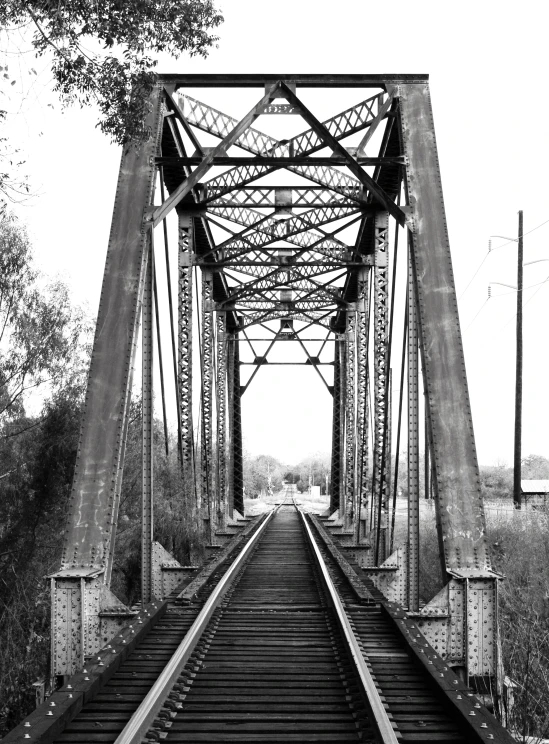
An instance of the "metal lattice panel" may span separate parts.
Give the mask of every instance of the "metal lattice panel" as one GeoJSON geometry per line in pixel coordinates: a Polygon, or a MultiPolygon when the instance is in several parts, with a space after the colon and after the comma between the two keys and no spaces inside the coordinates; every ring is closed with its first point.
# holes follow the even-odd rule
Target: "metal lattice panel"
{"type": "Polygon", "coordinates": [[[226,320],[223,314],[217,314],[217,354],[216,358],[217,364],[216,392],[217,410],[217,494],[221,519],[225,513],[227,476],[226,440],[227,414],[226,398],[227,388],[227,353],[226,320]]]}
{"type": "Polygon", "coordinates": [[[355,413],[355,399],[356,393],[355,389],[356,325],[356,314],[354,310],[347,312],[347,320],[345,338],[345,369],[346,377],[345,384],[346,388],[345,423],[345,507],[346,523],[350,524],[354,517],[355,493],[356,432],[355,427],[356,420],[355,413]]]}
{"type": "Polygon", "coordinates": [[[178,287],[178,339],[179,343],[178,360],[178,378],[183,462],[182,463],[183,475],[189,492],[194,479],[194,456],[192,402],[192,335],[193,303],[192,248],[193,236],[192,221],[184,217],[179,217],[179,241],[178,248],[179,264],[178,287]]]}
{"type": "Polygon", "coordinates": [[[369,411],[368,400],[368,326],[369,322],[368,311],[368,269],[362,269],[358,277],[357,310],[357,378],[356,383],[357,393],[357,474],[358,508],[367,512],[368,502],[368,415],[369,411]]]}
{"type": "Polygon", "coordinates": [[[210,538],[212,543],[214,542],[215,516],[215,510],[213,502],[214,492],[213,424],[213,395],[214,373],[214,342],[213,299],[213,278],[211,272],[207,270],[202,273],[201,360],[201,373],[202,379],[201,402],[201,496],[204,504],[208,506],[210,521],[210,538]]]}
{"type": "Polygon", "coordinates": [[[374,278],[374,404],[374,490],[374,527],[377,533],[379,519],[384,520],[387,506],[387,470],[384,465],[383,456],[385,448],[387,413],[386,409],[387,375],[388,312],[389,306],[388,286],[389,270],[388,243],[388,213],[377,213],[375,220],[375,255],[374,278]]]}

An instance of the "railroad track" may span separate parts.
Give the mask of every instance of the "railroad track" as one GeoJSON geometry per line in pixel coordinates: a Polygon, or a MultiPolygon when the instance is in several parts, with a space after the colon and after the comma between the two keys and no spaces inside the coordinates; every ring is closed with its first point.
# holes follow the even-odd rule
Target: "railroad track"
{"type": "Polygon", "coordinates": [[[383,613],[379,601],[363,590],[359,598],[312,522],[287,499],[259,526],[228,570],[219,573],[194,603],[184,604],[174,595],[163,616],[107,682],[92,697],[55,738],[28,736],[36,741],[54,741],[60,744],[96,743],[137,744],[143,741],[191,742],[367,742],[431,744],[435,742],[510,741],[485,723],[475,732],[469,724],[480,707],[475,698],[466,701],[462,716],[435,681],[415,660],[402,636],[383,613]]]}

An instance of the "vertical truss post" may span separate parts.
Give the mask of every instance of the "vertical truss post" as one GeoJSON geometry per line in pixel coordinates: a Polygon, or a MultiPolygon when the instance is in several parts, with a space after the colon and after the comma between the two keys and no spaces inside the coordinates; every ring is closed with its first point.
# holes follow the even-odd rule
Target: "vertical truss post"
{"type": "Polygon", "coordinates": [[[498,695],[497,575],[492,571],[488,544],[462,342],[436,144],[434,124],[428,83],[399,85],[401,134],[405,157],[408,200],[411,207],[412,263],[418,315],[418,331],[428,403],[437,523],[442,567],[449,582],[432,601],[421,610],[419,624],[430,640],[442,645],[452,666],[461,666],[471,684],[480,691],[490,690],[498,695]],[[441,608],[446,610],[448,620],[439,620],[441,608]]]}
{"type": "Polygon", "coordinates": [[[384,541],[383,550],[386,557],[388,556],[388,550],[390,535],[390,507],[392,488],[392,479],[391,481],[392,467],[391,455],[392,453],[392,430],[393,414],[392,409],[393,405],[392,386],[392,368],[388,369],[388,377],[387,406],[388,410],[387,415],[386,438],[386,455],[385,470],[387,497],[386,506],[386,522],[387,526],[384,535],[384,541]]]}
{"type": "Polygon", "coordinates": [[[178,214],[178,373],[178,377],[182,447],[182,461],[181,465],[186,503],[191,503],[193,493],[195,489],[194,476],[194,455],[192,401],[192,348],[193,302],[192,261],[193,251],[193,232],[192,219],[187,215],[178,214]]]}
{"type": "Polygon", "coordinates": [[[364,522],[368,511],[368,486],[367,482],[368,470],[368,348],[368,284],[369,268],[360,269],[358,280],[358,292],[356,330],[357,336],[357,508],[356,537],[358,542],[361,535],[361,521],[363,524],[362,534],[366,531],[364,522]]]}
{"type": "Polygon", "coordinates": [[[122,476],[131,390],[131,382],[139,325],[148,243],[146,213],[153,199],[155,173],[154,158],[158,153],[161,101],[160,86],[156,86],[150,96],[150,112],[144,124],[151,132],[151,138],[138,146],[125,148],[121,162],[89,374],[76,464],[68,510],[60,570],[52,576],[52,676],[63,676],[76,672],[86,656],[93,655],[113,635],[118,624],[132,614],[125,608],[116,616],[100,614],[108,607],[122,606],[109,590],[122,476]]]}
{"type": "Polygon", "coordinates": [[[218,516],[219,525],[221,530],[225,529],[227,513],[227,500],[226,496],[227,476],[226,437],[227,418],[226,414],[227,386],[227,342],[225,328],[226,321],[224,313],[217,313],[217,374],[216,387],[217,409],[217,490],[219,503],[218,516]]]}
{"type": "Polygon", "coordinates": [[[227,510],[229,519],[233,519],[234,507],[234,489],[233,466],[234,461],[233,450],[234,408],[234,361],[235,343],[234,338],[235,334],[231,333],[227,333],[227,473],[228,501],[227,510]]]}
{"type": "Polygon", "coordinates": [[[432,111],[428,84],[404,84],[399,86],[403,144],[406,157],[406,178],[409,201],[413,206],[412,231],[412,258],[418,302],[418,319],[430,420],[438,497],[438,516],[444,549],[443,569],[447,572],[490,568],[490,558],[485,533],[485,522],[471,412],[466,376],[457,302],[446,222],[432,111]]]}
{"type": "Polygon", "coordinates": [[[430,440],[429,428],[427,404],[426,403],[426,395],[425,393],[424,420],[424,496],[427,501],[430,497],[430,476],[431,464],[429,438],[430,440]]]}
{"type": "Polygon", "coordinates": [[[356,322],[356,313],[354,307],[350,306],[347,311],[345,341],[345,398],[346,402],[345,413],[345,528],[351,530],[354,523],[355,489],[356,430],[355,425],[355,352],[356,340],[355,336],[356,322]]]}
{"type": "Polygon", "coordinates": [[[418,332],[417,311],[411,263],[409,260],[409,272],[407,296],[408,310],[408,452],[408,552],[407,581],[408,607],[410,611],[418,612],[419,608],[419,429],[418,360],[418,332]]]}
{"type": "Polygon", "coordinates": [[[340,464],[339,513],[340,519],[344,519],[346,504],[346,494],[345,490],[346,480],[346,475],[345,471],[346,463],[346,411],[348,403],[347,376],[347,363],[346,332],[340,335],[341,352],[340,363],[340,385],[341,393],[340,434],[341,457],[340,464]]]}
{"type": "Polygon", "coordinates": [[[341,334],[335,334],[334,349],[334,369],[333,402],[332,436],[331,469],[330,515],[340,510],[341,474],[342,444],[342,386],[341,369],[342,341],[341,334]]]}
{"type": "Polygon", "coordinates": [[[154,272],[152,246],[149,241],[149,252],[144,284],[142,311],[142,463],[142,518],[141,551],[142,562],[141,569],[141,600],[143,605],[152,601],[153,525],[153,422],[154,418],[153,401],[153,344],[154,340],[153,319],[153,270],[154,272]]]}
{"type": "Polygon", "coordinates": [[[228,376],[229,430],[229,461],[230,465],[229,490],[229,515],[232,519],[235,510],[244,517],[243,465],[242,444],[241,409],[240,363],[239,352],[239,342],[238,331],[229,336],[228,376]]]}
{"type": "Polygon", "coordinates": [[[209,520],[210,542],[215,545],[216,517],[216,509],[214,495],[213,421],[213,393],[214,371],[213,274],[210,268],[202,268],[202,331],[201,335],[202,345],[202,425],[201,452],[201,490],[203,501],[207,505],[209,520]]]}
{"type": "Polygon", "coordinates": [[[381,564],[385,558],[385,550],[386,514],[388,494],[387,483],[388,469],[382,461],[386,443],[386,414],[388,321],[389,317],[388,309],[389,297],[388,212],[378,212],[375,217],[374,294],[374,438],[373,476],[374,488],[373,496],[374,500],[373,509],[374,516],[373,527],[376,538],[376,557],[381,564]]]}

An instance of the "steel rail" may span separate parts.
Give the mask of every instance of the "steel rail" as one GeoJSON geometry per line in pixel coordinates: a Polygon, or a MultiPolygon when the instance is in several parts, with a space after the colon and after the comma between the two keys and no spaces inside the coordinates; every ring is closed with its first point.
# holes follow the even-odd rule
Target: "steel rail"
{"type": "Polygon", "coordinates": [[[160,675],[150,690],[115,741],[115,744],[139,744],[150,729],[158,715],[168,696],[199,641],[214,612],[255,544],[263,533],[272,516],[278,511],[278,507],[273,509],[241,551],[210,596],[184,638],[160,675]]]}
{"type": "Polygon", "coordinates": [[[334,606],[338,620],[346,639],[348,647],[354,662],[376,725],[383,744],[399,744],[397,737],[374,681],[365,661],[357,639],[348,618],[341,600],[327,568],[326,564],[306,519],[303,510],[299,509],[303,524],[317,561],[318,565],[334,606]]]}

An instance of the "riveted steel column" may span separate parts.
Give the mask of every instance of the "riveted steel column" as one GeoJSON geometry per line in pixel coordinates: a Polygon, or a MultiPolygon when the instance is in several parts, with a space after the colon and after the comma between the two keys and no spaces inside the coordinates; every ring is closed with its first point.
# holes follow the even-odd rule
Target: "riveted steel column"
{"type": "Polygon", "coordinates": [[[341,369],[342,341],[341,334],[335,334],[334,351],[334,369],[333,402],[332,437],[331,466],[330,510],[330,514],[340,510],[341,474],[342,444],[341,430],[342,426],[342,388],[341,369]]]}
{"type": "Polygon", "coordinates": [[[213,275],[211,269],[202,269],[202,330],[201,334],[202,346],[202,414],[201,463],[201,490],[203,502],[208,508],[211,544],[214,544],[215,538],[216,519],[214,495],[213,420],[214,345],[213,300],[213,275]]]}
{"type": "Polygon", "coordinates": [[[417,612],[419,608],[419,404],[418,381],[418,336],[417,313],[412,267],[409,260],[409,270],[407,298],[408,308],[408,449],[407,457],[408,463],[408,548],[407,555],[408,559],[407,576],[408,610],[417,612]]]}
{"type": "Polygon", "coordinates": [[[413,208],[412,233],[412,259],[418,294],[419,332],[421,343],[433,447],[437,514],[444,569],[450,571],[490,568],[490,559],[485,533],[485,522],[458,312],[444,207],[431,104],[428,84],[404,84],[399,86],[403,144],[406,157],[406,176],[409,201],[413,208]]]}
{"type": "Polygon", "coordinates": [[[151,108],[145,124],[152,132],[151,138],[140,146],[126,148],[122,157],[89,376],[74,478],[69,504],[62,559],[62,569],[87,568],[106,569],[111,556],[110,548],[116,529],[113,518],[119,498],[121,460],[127,411],[128,393],[143,288],[144,260],[147,237],[144,222],[145,211],[152,202],[155,170],[154,157],[157,153],[160,115],[160,90],[156,87],[151,96],[151,108]]]}
{"type": "Polygon", "coordinates": [[[143,606],[152,600],[152,559],[153,537],[153,422],[154,418],[153,401],[153,345],[154,341],[153,316],[153,255],[149,245],[149,253],[144,284],[142,311],[142,464],[142,518],[141,551],[142,560],[141,571],[141,599],[143,606]]]}
{"type": "Polygon", "coordinates": [[[379,562],[384,561],[384,551],[387,511],[388,488],[387,490],[388,469],[383,463],[383,454],[386,449],[386,412],[387,364],[389,284],[388,227],[388,212],[378,212],[375,217],[374,315],[373,329],[374,333],[374,433],[373,475],[374,489],[373,528],[377,537],[378,532],[378,520],[380,520],[379,533],[380,537],[376,552],[379,562]]]}
{"type": "Polygon", "coordinates": [[[240,373],[239,344],[238,333],[234,333],[229,336],[228,357],[229,425],[229,447],[230,453],[229,458],[230,466],[229,489],[229,515],[233,517],[233,509],[244,515],[244,496],[241,415],[241,396],[240,373]]]}
{"type": "MultiPolygon", "coordinates": [[[[357,338],[357,474],[357,504],[358,510],[356,527],[360,528],[360,520],[365,520],[368,508],[368,485],[367,481],[368,471],[368,415],[369,411],[368,400],[368,350],[367,346],[368,338],[368,283],[369,269],[360,269],[358,281],[357,318],[356,322],[357,338]]],[[[360,539],[360,532],[357,528],[356,534],[360,539]]]]}
{"type": "Polygon", "coordinates": [[[346,506],[346,493],[345,489],[346,485],[346,453],[347,449],[346,444],[346,411],[348,403],[347,378],[347,362],[346,333],[340,334],[341,344],[340,373],[341,398],[340,431],[341,452],[339,501],[340,507],[339,513],[342,520],[344,518],[346,506]]]}
{"type": "MultiPolygon", "coordinates": [[[[479,474],[449,243],[444,208],[429,89],[427,84],[399,85],[403,145],[405,154],[407,191],[412,211],[412,263],[418,310],[418,330],[427,398],[431,437],[436,513],[442,567],[448,578],[448,595],[449,627],[452,631],[451,642],[456,647],[454,651],[466,664],[466,672],[471,684],[481,691],[491,690],[498,694],[497,618],[496,613],[497,579],[491,568],[479,474]],[[466,607],[453,600],[466,596],[466,607]]],[[[429,612],[428,604],[421,613],[429,612]]]]}
{"type": "Polygon", "coordinates": [[[217,373],[216,388],[217,410],[217,481],[218,521],[222,530],[224,528],[227,511],[227,468],[226,445],[226,428],[227,424],[226,407],[227,385],[227,342],[225,330],[225,317],[224,313],[217,313],[217,373]]]}
{"type": "Polygon", "coordinates": [[[349,307],[347,311],[345,342],[345,398],[346,402],[345,411],[345,527],[350,530],[354,523],[355,479],[356,435],[355,422],[355,355],[356,340],[355,336],[356,320],[356,313],[354,307],[349,307]]]}
{"type": "Polygon", "coordinates": [[[152,133],[148,141],[126,148],[122,156],[104,274],[71,495],[69,500],[60,571],[52,576],[52,675],[74,674],[85,658],[103,645],[105,635],[112,638],[112,633],[105,628],[101,615],[105,603],[123,605],[108,591],[111,576],[131,393],[131,383],[139,326],[148,241],[147,211],[153,200],[155,172],[154,159],[158,152],[161,102],[160,87],[155,87],[150,98],[150,112],[144,124],[152,133]]]}
{"type": "Polygon", "coordinates": [[[187,501],[190,502],[195,492],[194,463],[193,421],[192,410],[192,338],[193,316],[193,281],[192,272],[193,238],[194,234],[192,220],[189,216],[179,214],[178,265],[178,377],[182,447],[182,470],[184,490],[187,501]]]}

